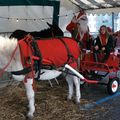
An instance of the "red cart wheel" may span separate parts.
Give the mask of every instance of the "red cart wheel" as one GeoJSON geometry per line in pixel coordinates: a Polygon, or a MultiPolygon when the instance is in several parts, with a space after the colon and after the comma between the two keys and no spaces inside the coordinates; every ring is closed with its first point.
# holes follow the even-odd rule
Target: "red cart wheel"
{"type": "Polygon", "coordinates": [[[110,95],[115,94],[118,90],[119,85],[119,81],[118,78],[112,78],[114,79],[110,79],[107,86],[107,90],[110,95]]]}

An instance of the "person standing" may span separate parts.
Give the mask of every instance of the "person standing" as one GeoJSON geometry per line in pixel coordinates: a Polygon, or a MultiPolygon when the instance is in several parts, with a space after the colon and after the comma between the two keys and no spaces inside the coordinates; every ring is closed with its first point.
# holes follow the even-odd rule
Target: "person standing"
{"type": "Polygon", "coordinates": [[[80,13],[76,16],[73,17],[71,21],[67,26],[66,29],[70,32],[72,37],[79,43],[81,50],[83,49],[90,50],[91,44],[90,46],[91,42],[91,38],[92,38],[90,34],[89,33],[89,29],[87,23],[88,25],[88,19],[86,14],[85,11],[80,11],[80,13]]]}

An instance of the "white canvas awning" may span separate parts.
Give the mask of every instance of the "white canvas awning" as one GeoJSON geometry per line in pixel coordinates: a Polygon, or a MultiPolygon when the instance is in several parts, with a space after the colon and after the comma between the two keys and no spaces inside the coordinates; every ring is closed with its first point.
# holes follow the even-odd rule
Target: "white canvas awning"
{"type": "Polygon", "coordinates": [[[119,13],[120,11],[120,0],[70,0],[73,4],[77,5],[80,9],[84,9],[85,10],[89,13],[96,14],[102,14],[109,13],[107,14],[114,12],[115,13],[119,13]]]}
{"type": "Polygon", "coordinates": [[[85,11],[89,14],[98,14],[96,15],[103,14],[107,14],[116,13],[116,14],[120,13],[120,8],[116,7],[118,8],[113,8],[101,9],[89,10],[85,11]]]}

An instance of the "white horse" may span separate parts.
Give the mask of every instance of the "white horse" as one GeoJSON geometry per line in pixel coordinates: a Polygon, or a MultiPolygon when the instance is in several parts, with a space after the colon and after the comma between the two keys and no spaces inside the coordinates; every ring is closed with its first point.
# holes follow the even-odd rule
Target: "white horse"
{"type": "MultiPolygon", "coordinates": [[[[0,36],[0,69],[2,69],[4,71],[9,71],[7,72],[15,71],[19,71],[23,69],[23,65],[21,61],[20,46],[19,48],[17,39],[11,39],[7,37],[4,37],[0,36]]],[[[35,111],[35,95],[34,90],[32,84],[33,86],[33,78],[30,76],[29,76],[29,72],[27,75],[29,77],[26,77],[26,75],[12,75],[14,76],[12,77],[16,80],[20,81],[24,81],[24,83],[29,104],[29,110],[27,114],[27,118],[30,119],[32,119],[34,115],[33,115],[35,111]]],[[[74,89],[72,88],[74,87],[73,84],[75,85],[76,97],[76,103],[79,104],[80,102],[81,95],[80,90],[80,79],[77,77],[69,74],[66,76],[66,80],[68,84],[68,90],[69,90],[67,99],[71,100],[73,96],[74,89]]],[[[53,70],[41,69],[41,73],[40,78],[42,80],[49,80],[55,78],[61,74],[62,72],[57,70],[53,70]]],[[[74,44],[70,45],[73,47],[74,50],[72,51],[77,52],[75,51],[80,52],[76,50],[76,46],[73,46],[74,44]]],[[[71,40],[70,38],[72,44],[72,42],[73,41],[73,43],[76,41],[71,40]]],[[[63,56],[65,55],[64,52],[63,51],[63,56]]],[[[63,43],[60,44],[63,45],[63,43]]],[[[58,58],[56,59],[61,59],[59,58],[58,58]]],[[[50,43],[52,43],[51,41],[50,43]]],[[[78,43],[74,43],[76,44],[78,43]]],[[[59,52],[58,53],[59,55],[59,52]]],[[[68,68],[69,70],[69,67],[68,68]]]]}

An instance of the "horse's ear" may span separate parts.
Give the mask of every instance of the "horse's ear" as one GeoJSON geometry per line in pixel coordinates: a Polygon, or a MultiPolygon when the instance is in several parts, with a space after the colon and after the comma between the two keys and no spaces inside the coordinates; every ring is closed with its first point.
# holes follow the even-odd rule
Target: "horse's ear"
{"type": "Polygon", "coordinates": [[[52,26],[53,25],[47,22],[47,24],[51,29],[52,26]]]}

